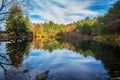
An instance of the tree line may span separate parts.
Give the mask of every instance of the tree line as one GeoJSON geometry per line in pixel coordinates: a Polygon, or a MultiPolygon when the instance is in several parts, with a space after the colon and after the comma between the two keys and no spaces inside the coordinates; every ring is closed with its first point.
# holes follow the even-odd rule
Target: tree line
{"type": "Polygon", "coordinates": [[[113,6],[109,8],[107,13],[103,16],[96,17],[92,19],[91,19],[88,17],[87,16],[84,20],[73,23],[71,24],[77,28],[75,29],[78,29],[79,30],[81,34],[92,35],[94,36],[95,35],[108,34],[106,33],[112,34],[119,33],[120,27],[120,1],[117,1],[113,6]]]}
{"type": "Polygon", "coordinates": [[[66,38],[66,37],[69,38],[68,40],[72,39],[70,40],[73,40],[75,38],[79,39],[82,38],[80,39],[87,38],[83,36],[89,36],[93,37],[94,40],[102,42],[108,42],[108,40],[110,44],[112,42],[114,44],[120,44],[120,35],[119,37],[120,31],[120,1],[118,1],[114,4],[113,5],[113,6],[109,8],[107,13],[103,16],[93,17],[95,18],[91,19],[88,17],[87,17],[83,20],[79,21],[69,24],[73,29],[73,30],[69,32],[60,33],[57,35],[60,35],[63,41],[65,37],[66,38]],[[77,37],[80,36],[82,37],[77,37]],[[64,37],[62,37],[63,35],[64,37]]]}
{"type": "MultiPolygon", "coordinates": [[[[113,35],[117,36],[115,38],[120,34],[120,1],[117,1],[113,6],[109,8],[107,13],[103,16],[93,17],[95,18],[91,19],[88,17],[87,17],[83,20],[68,24],[69,25],[58,24],[51,21],[47,22],[49,23],[44,22],[46,23],[34,24],[33,27],[30,23],[29,17],[28,16],[24,17],[23,15],[23,11],[21,5],[17,4],[12,4],[9,8],[9,9],[6,13],[5,21],[6,25],[5,24],[6,29],[11,35],[20,36],[24,35],[28,35],[32,32],[34,32],[35,35],[38,34],[46,32],[44,33],[49,34],[53,34],[62,37],[71,37],[71,36],[68,35],[72,35],[72,37],[76,37],[81,36],[99,36],[95,38],[98,38],[102,35],[106,35],[107,33],[107,37],[109,35],[113,35]],[[38,27],[34,27],[36,26],[37,26],[41,27],[37,30],[38,27]]],[[[1,6],[0,11],[0,12],[5,8],[1,6]]],[[[3,0],[2,5],[8,4],[3,1],[5,0],[3,0]]],[[[4,12],[0,13],[0,16],[2,16],[1,14],[4,12]]],[[[12,1],[11,3],[13,3],[12,1]]]]}

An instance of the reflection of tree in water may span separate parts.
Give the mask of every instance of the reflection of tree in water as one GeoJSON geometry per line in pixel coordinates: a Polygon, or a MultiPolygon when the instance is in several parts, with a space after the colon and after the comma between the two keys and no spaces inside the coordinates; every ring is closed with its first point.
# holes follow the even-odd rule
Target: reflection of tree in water
{"type": "MultiPolygon", "coordinates": [[[[82,41],[78,43],[61,42],[58,42],[54,40],[46,42],[45,43],[38,40],[39,41],[34,40],[32,44],[32,47],[33,45],[35,49],[40,49],[40,48],[45,50],[49,50],[51,52],[54,50],[58,49],[62,49],[66,48],[67,49],[72,50],[85,56],[85,57],[90,56],[92,56],[99,60],[101,60],[104,64],[105,68],[109,71],[110,71],[111,76],[114,77],[120,76],[120,68],[119,70],[120,64],[119,65],[120,61],[120,58],[119,60],[120,53],[119,55],[120,51],[120,48],[118,47],[115,48],[109,45],[107,45],[99,43],[92,41],[82,41]]],[[[18,40],[14,41],[16,42],[10,43],[9,43],[5,46],[7,46],[8,54],[9,58],[10,57],[12,64],[13,65],[17,67],[22,63],[23,57],[25,54],[28,55],[30,47],[29,43],[23,40],[24,41],[18,40]]]]}
{"type": "Polygon", "coordinates": [[[35,38],[33,38],[32,44],[34,47],[34,49],[40,49],[42,46],[42,42],[38,40],[35,38]]]}
{"type": "Polygon", "coordinates": [[[54,50],[59,49],[63,49],[65,48],[76,52],[80,54],[81,54],[86,57],[89,56],[95,57],[96,59],[101,60],[107,70],[111,72],[109,72],[110,74],[113,78],[119,76],[120,76],[120,68],[119,70],[120,64],[119,65],[120,61],[119,56],[120,51],[119,47],[114,48],[113,46],[103,44],[93,41],[86,41],[72,42],[73,43],[67,42],[58,42],[54,40],[55,41],[49,41],[44,43],[43,41],[43,44],[41,41],[40,45],[42,43],[42,46],[40,48],[45,50],[49,50],[51,52],[54,50]]]}
{"type": "MultiPolygon", "coordinates": [[[[49,50],[51,53],[53,50],[60,49],[64,49],[64,48],[74,51],[83,55],[86,57],[89,56],[95,57],[96,59],[101,60],[104,64],[104,65],[109,72],[110,70],[110,74],[112,75],[112,77],[120,76],[120,68],[119,70],[120,64],[119,65],[120,61],[120,58],[119,60],[120,53],[119,55],[120,51],[120,47],[116,47],[116,48],[110,45],[107,45],[93,41],[83,41],[75,42],[77,41],[73,42],[75,41],[71,42],[61,41],[60,42],[55,40],[51,41],[49,41],[45,43],[41,43],[43,42],[39,43],[43,45],[42,46],[38,48],[41,48],[45,50],[49,50]]],[[[36,44],[33,45],[36,46],[40,44],[38,44],[34,45],[36,44]]]]}
{"type": "MultiPolygon", "coordinates": [[[[24,72],[28,69],[20,68],[20,64],[21,64],[23,60],[23,56],[25,55],[28,56],[30,48],[30,44],[28,43],[31,41],[21,39],[17,39],[15,40],[11,41],[13,42],[7,43],[6,42],[6,47],[7,53],[0,53],[0,60],[1,58],[0,65],[1,67],[0,68],[2,68],[4,73],[5,80],[22,80],[26,78],[28,78],[30,78],[25,76],[27,72],[24,72]]],[[[30,79],[26,79],[28,80],[30,79]]]]}
{"type": "Polygon", "coordinates": [[[30,49],[30,46],[29,41],[25,40],[16,39],[16,40],[10,43],[7,43],[6,46],[8,53],[7,53],[11,61],[12,65],[16,66],[14,67],[19,67],[19,66],[22,62],[23,60],[23,56],[26,55],[27,57],[30,49]]]}
{"type": "Polygon", "coordinates": [[[74,47],[73,51],[77,52],[85,56],[85,57],[90,56],[92,56],[96,58],[97,59],[102,61],[105,67],[109,72],[113,78],[115,77],[119,77],[120,75],[120,57],[119,59],[120,53],[119,55],[120,51],[120,47],[114,47],[110,45],[107,45],[93,41],[82,41],[78,43],[71,43],[74,47]]]}
{"type": "Polygon", "coordinates": [[[68,43],[66,43],[65,46],[65,48],[71,50],[72,48],[72,44],[68,43]]]}
{"type": "Polygon", "coordinates": [[[24,72],[26,69],[22,67],[16,68],[15,68],[11,66],[7,66],[5,65],[3,66],[7,68],[4,70],[4,79],[2,80],[30,80],[30,74],[28,72],[24,72]]]}
{"type": "MultiPolygon", "coordinates": [[[[30,74],[30,73],[27,67],[23,66],[21,66],[21,64],[23,60],[23,56],[26,56],[24,55],[28,56],[30,48],[31,48],[30,41],[21,39],[16,39],[9,43],[6,43],[6,45],[7,53],[3,54],[5,53],[0,53],[0,59],[3,61],[0,61],[0,69],[4,70],[3,71],[3,74],[2,75],[5,75],[3,76],[0,76],[0,79],[5,80],[31,80],[31,77],[34,77],[31,75],[30,74]]],[[[33,76],[37,79],[35,80],[46,80],[46,79],[48,75],[49,71],[46,71],[44,72],[37,74],[39,75],[33,76]]],[[[1,73],[0,74],[1,75],[1,73]]]]}
{"type": "Polygon", "coordinates": [[[67,48],[65,49],[73,50],[74,48],[73,44],[72,46],[71,43],[61,43],[55,40],[56,39],[51,40],[53,39],[46,39],[45,41],[41,40],[39,40],[36,38],[34,38],[32,42],[32,45],[34,49],[40,49],[49,50],[49,52],[53,52],[51,51],[58,49],[62,49],[67,48]]]}
{"type": "Polygon", "coordinates": [[[34,49],[40,49],[49,50],[51,52],[56,49],[62,49],[64,45],[65,44],[61,44],[55,40],[49,40],[49,39],[44,42],[42,40],[34,39],[33,38],[32,45],[34,49]]]}

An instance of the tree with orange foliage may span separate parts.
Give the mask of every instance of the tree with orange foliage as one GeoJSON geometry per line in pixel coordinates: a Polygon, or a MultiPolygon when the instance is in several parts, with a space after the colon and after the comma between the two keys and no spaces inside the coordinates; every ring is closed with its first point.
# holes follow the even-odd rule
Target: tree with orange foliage
{"type": "Polygon", "coordinates": [[[35,24],[34,25],[31,30],[32,30],[34,38],[37,34],[41,33],[41,28],[40,24],[37,23],[35,24]]]}
{"type": "Polygon", "coordinates": [[[69,23],[66,27],[66,31],[64,32],[69,32],[73,31],[73,28],[69,23]]]}

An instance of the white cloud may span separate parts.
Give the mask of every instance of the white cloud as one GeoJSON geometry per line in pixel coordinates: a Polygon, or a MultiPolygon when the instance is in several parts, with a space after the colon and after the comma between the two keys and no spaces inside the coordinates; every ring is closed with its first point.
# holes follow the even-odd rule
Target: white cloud
{"type": "MultiPolygon", "coordinates": [[[[32,4],[34,8],[30,11],[30,15],[36,15],[40,16],[40,18],[36,17],[35,18],[31,17],[30,18],[32,22],[40,22],[38,23],[49,21],[51,20],[55,22],[56,23],[62,24],[60,23],[66,24],[79,20],[83,19],[88,16],[96,16],[102,14],[98,12],[101,12],[99,11],[94,11],[89,9],[87,9],[91,6],[96,2],[98,1],[95,0],[35,0],[30,3],[32,4]],[[79,14],[81,15],[78,15],[79,14]]],[[[98,3],[94,4],[97,5],[97,4],[98,3]]]]}

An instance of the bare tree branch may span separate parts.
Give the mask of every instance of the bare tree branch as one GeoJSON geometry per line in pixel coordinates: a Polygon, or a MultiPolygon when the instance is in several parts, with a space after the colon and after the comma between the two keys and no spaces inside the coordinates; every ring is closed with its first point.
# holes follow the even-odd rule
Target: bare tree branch
{"type": "Polygon", "coordinates": [[[0,1],[0,23],[4,21],[7,16],[7,14],[12,13],[8,11],[10,10],[7,9],[9,9],[11,5],[15,4],[24,5],[22,4],[26,5],[25,4],[28,5],[30,0],[22,0],[20,3],[20,0],[4,0],[0,1]],[[22,1],[23,3],[21,3],[22,1]],[[25,2],[26,3],[24,3],[24,2],[25,2]]]}
{"type": "Polygon", "coordinates": [[[13,12],[6,12],[0,13],[0,15],[11,13],[14,13],[22,10],[17,10],[13,12]]]}
{"type": "Polygon", "coordinates": [[[13,64],[7,63],[0,62],[0,66],[2,64],[7,65],[11,65],[13,64]]]}

